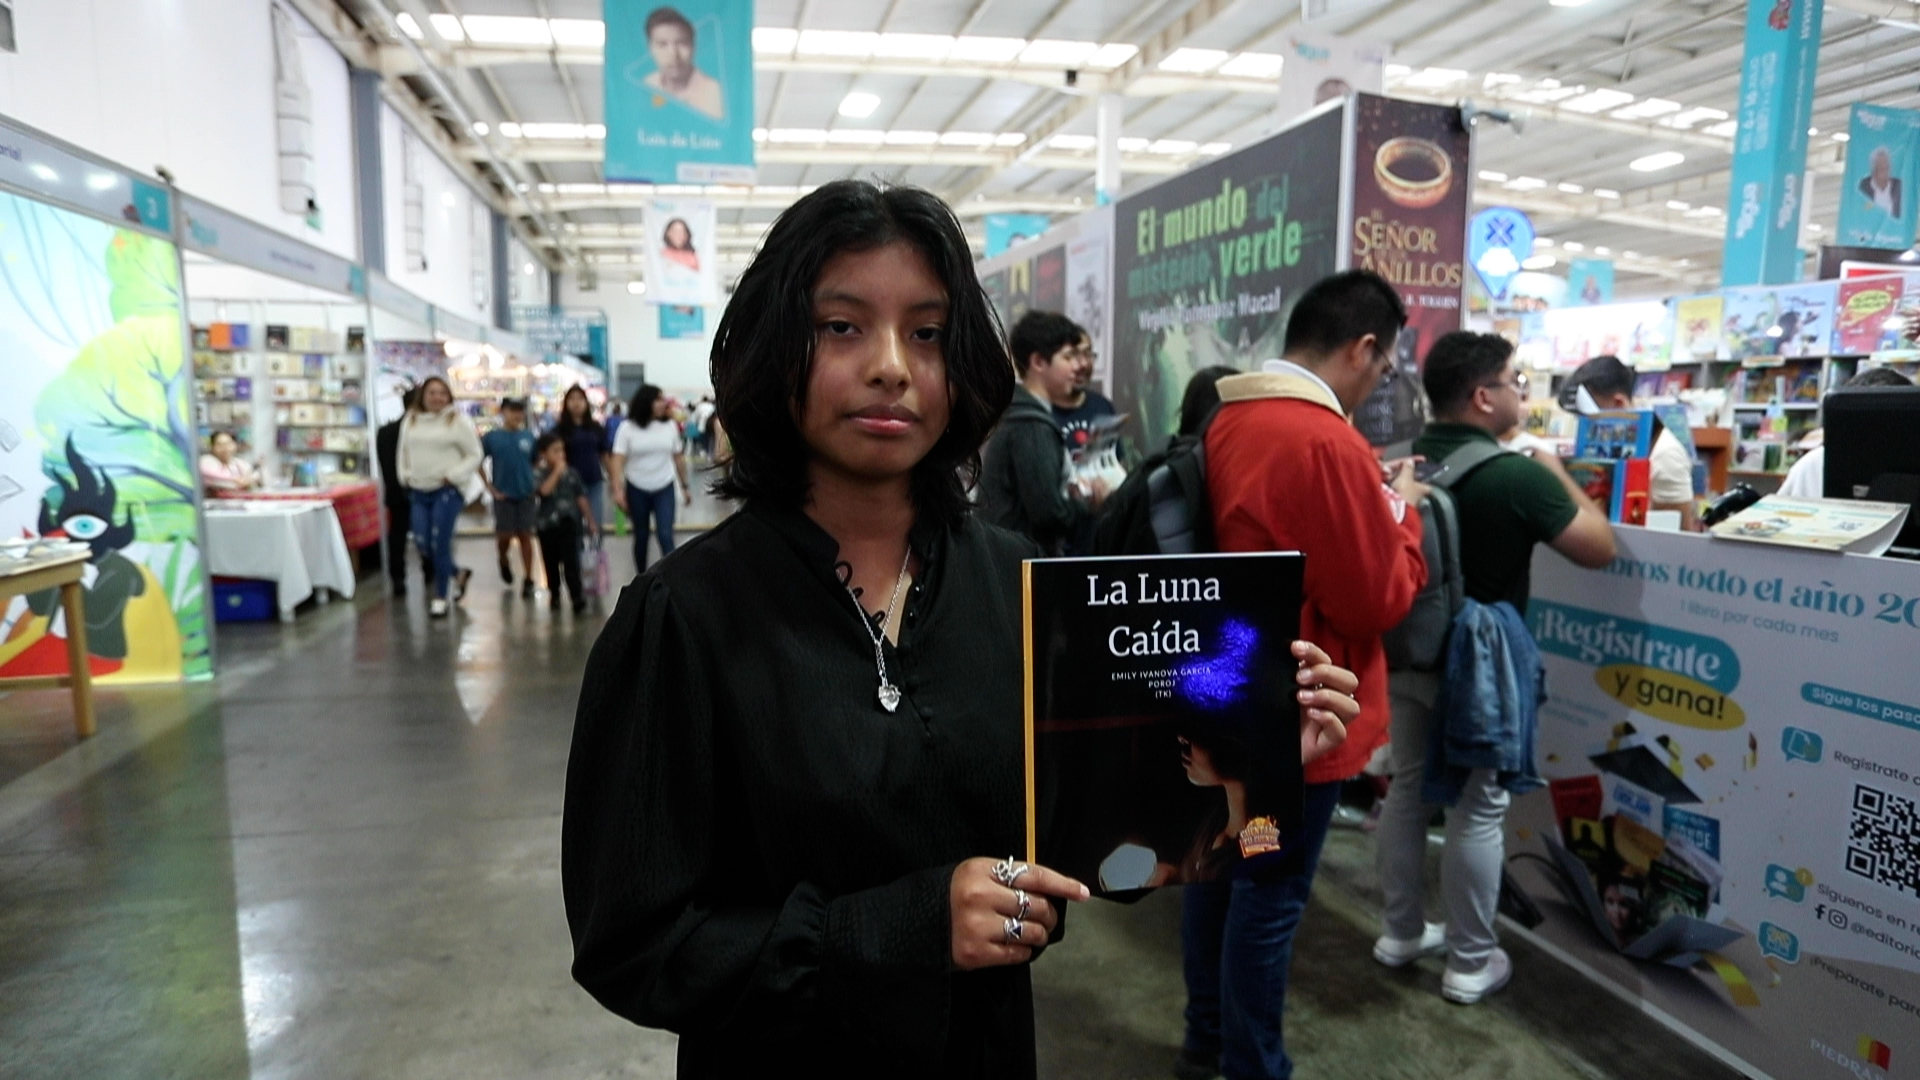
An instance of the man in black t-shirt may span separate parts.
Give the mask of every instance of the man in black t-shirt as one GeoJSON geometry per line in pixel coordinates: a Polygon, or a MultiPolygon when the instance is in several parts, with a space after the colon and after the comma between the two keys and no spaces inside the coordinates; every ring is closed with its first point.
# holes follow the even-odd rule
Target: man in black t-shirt
{"type": "MultiPolygon", "coordinates": [[[[1392,782],[1377,832],[1377,857],[1385,895],[1384,932],[1373,948],[1378,962],[1397,967],[1427,955],[1448,954],[1441,992],[1451,1001],[1470,1005],[1504,986],[1512,966],[1493,931],[1504,858],[1503,829],[1509,796],[1493,769],[1474,769],[1457,804],[1448,809],[1442,878],[1445,925],[1425,922],[1423,896],[1427,825],[1435,807],[1422,803],[1421,788],[1437,675],[1407,671],[1390,674],[1392,782]]],[[[1614,559],[1614,540],[1606,513],[1581,491],[1550,451],[1533,454],[1508,453],[1483,462],[1449,487],[1458,511],[1461,567],[1466,595],[1483,604],[1508,603],[1523,616],[1528,603],[1533,546],[1544,542],[1579,565],[1597,569],[1614,559]]],[[[1415,453],[1434,463],[1475,442],[1496,444],[1497,436],[1519,422],[1526,398],[1526,376],[1512,363],[1513,347],[1497,335],[1455,332],[1438,339],[1425,362],[1424,383],[1436,420],[1412,446],[1415,453]]]]}
{"type": "Polygon", "coordinates": [[[1061,431],[1070,453],[1078,455],[1092,443],[1101,420],[1118,416],[1117,409],[1107,397],[1091,389],[1092,372],[1097,358],[1087,332],[1076,324],[1071,324],[1079,339],[1064,352],[1064,358],[1072,370],[1072,382],[1070,387],[1050,398],[1054,422],[1061,431]]]}

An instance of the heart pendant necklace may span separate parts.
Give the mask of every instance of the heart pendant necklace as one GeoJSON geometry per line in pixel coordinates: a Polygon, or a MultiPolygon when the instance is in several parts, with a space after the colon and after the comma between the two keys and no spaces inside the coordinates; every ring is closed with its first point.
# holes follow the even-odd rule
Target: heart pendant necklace
{"type": "Polygon", "coordinates": [[[902,698],[901,690],[889,680],[884,655],[885,628],[890,625],[905,579],[911,556],[911,546],[897,576],[892,596],[880,622],[880,629],[876,632],[872,620],[860,603],[858,596],[847,583],[842,582],[855,606],[857,615],[873,643],[879,683],[877,695],[880,703],[887,713],[896,712],[902,698]]]}

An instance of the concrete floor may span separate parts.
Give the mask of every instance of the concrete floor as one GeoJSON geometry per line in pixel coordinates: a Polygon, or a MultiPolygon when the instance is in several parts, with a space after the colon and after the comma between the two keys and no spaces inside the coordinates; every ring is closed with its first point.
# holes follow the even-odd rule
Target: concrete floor
{"type": "MultiPolygon", "coordinates": [[[[461,617],[429,623],[418,595],[394,605],[372,579],[355,600],[304,613],[296,624],[221,627],[221,677],[209,685],[101,692],[101,734],[75,747],[62,693],[0,695],[0,1074],[13,1080],[64,1077],[316,1078],[671,1077],[675,1039],[612,1018],[572,984],[557,867],[562,781],[579,675],[600,618],[555,614],[500,589],[486,542],[464,542],[462,557],[480,569],[461,617]]],[[[1367,959],[1372,927],[1368,838],[1339,832],[1297,949],[1288,1028],[1302,1079],[1721,1080],[1735,1075],[1550,959],[1515,945],[1515,986],[1482,1008],[1450,1007],[1437,996],[1437,964],[1386,972],[1367,959]]],[[[1093,905],[1076,911],[1069,938],[1035,968],[1043,1077],[1166,1078],[1181,1035],[1176,896],[1170,891],[1134,906],[1093,905]]],[[[617,581],[632,570],[624,544],[611,545],[617,581]]]]}

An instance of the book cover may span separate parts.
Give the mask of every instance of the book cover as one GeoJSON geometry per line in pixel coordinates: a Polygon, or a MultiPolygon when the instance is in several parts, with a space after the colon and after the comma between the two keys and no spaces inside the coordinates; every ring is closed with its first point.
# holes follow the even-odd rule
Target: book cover
{"type": "Polygon", "coordinates": [[[1901,275],[1847,279],[1840,282],[1833,348],[1834,355],[1851,356],[1867,355],[1879,350],[1898,347],[1899,329],[1889,330],[1886,324],[1901,302],[1906,283],[1901,275]]]}
{"type": "Polygon", "coordinates": [[[1796,498],[1771,494],[1708,530],[1714,538],[1766,543],[1825,551],[1880,555],[1895,541],[1910,511],[1906,505],[1853,500],[1796,498]]]}
{"type": "Polygon", "coordinates": [[[1618,464],[1609,516],[1616,523],[1645,526],[1650,504],[1650,459],[1646,457],[1634,457],[1621,460],[1618,464]]]}
{"type": "Polygon", "coordinates": [[[1576,457],[1565,462],[1565,468],[1577,486],[1600,507],[1608,508],[1610,516],[1614,500],[1614,489],[1618,472],[1618,462],[1610,458],[1576,457]]]}
{"type": "Polygon", "coordinates": [[[1231,878],[1279,860],[1299,828],[1303,792],[1292,644],[1298,633],[1304,558],[1294,553],[1031,560],[1024,565],[1028,858],[1078,878],[1099,894],[1231,878]]]}
{"type": "Polygon", "coordinates": [[[1581,458],[1612,458],[1644,457],[1650,454],[1654,431],[1654,414],[1649,410],[1618,410],[1580,417],[1575,456],[1581,458]]]}

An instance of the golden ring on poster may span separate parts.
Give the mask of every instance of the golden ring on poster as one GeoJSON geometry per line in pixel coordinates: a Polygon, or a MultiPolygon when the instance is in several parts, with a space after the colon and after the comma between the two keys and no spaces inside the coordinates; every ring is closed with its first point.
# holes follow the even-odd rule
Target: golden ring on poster
{"type": "Polygon", "coordinates": [[[1422,209],[1434,206],[1449,193],[1454,177],[1451,159],[1443,148],[1428,140],[1406,136],[1389,139],[1379,147],[1374,159],[1374,178],[1384,194],[1394,203],[1412,209],[1422,209]]]}

